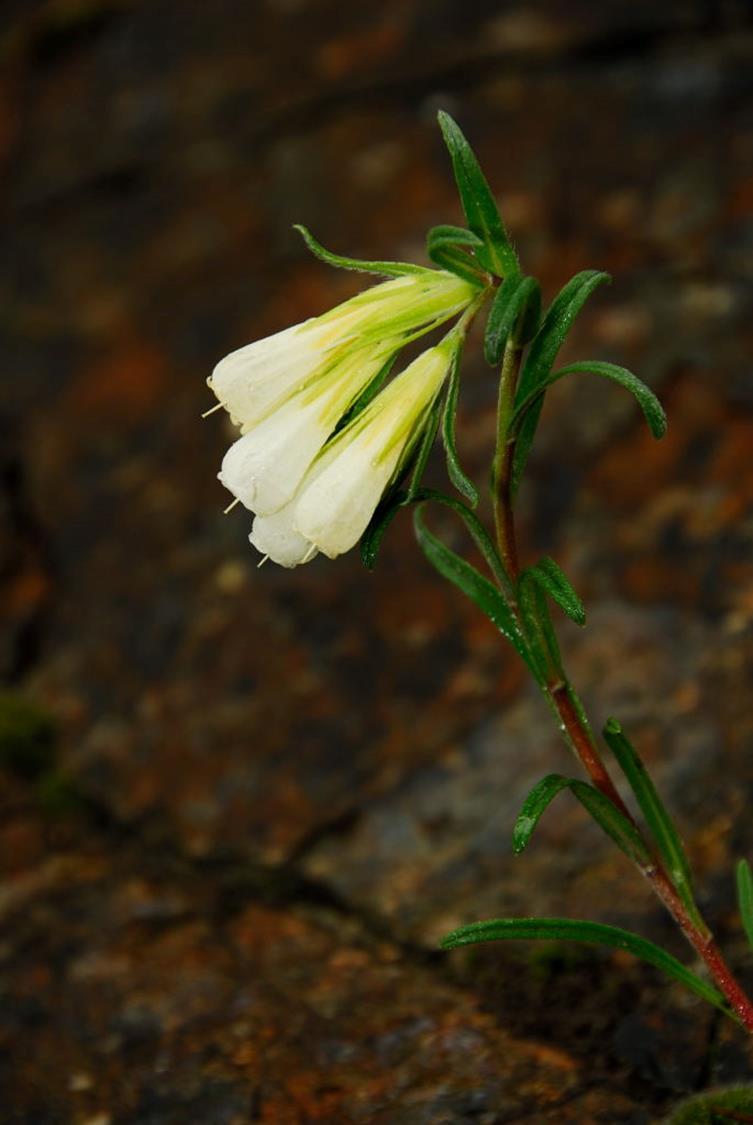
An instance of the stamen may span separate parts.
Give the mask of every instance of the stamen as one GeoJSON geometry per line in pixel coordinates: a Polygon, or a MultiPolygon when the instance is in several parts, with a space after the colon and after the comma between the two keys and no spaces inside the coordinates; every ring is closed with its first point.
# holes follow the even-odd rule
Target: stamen
{"type": "Polygon", "coordinates": [[[269,557],[269,555],[265,554],[257,565],[257,569],[259,569],[268,561],[269,557]]]}
{"type": "Polygon", "coordinates": [[[236,505],[240,502],[238,498],[236,498],[224,509],[223,514],[227,515],[236,505]]]}
{"type": "Polygon", "coordinates": [[[223,407],[223,403],[217,403],[210,409],[203,413],[202,413],[201,417],[202,419],[206,418],[215,412],[223,407]]]}
{"type": "Polygon", "coordinates": [[[317,552],[317,548],[315,544],[312,543],[309,549],[303,558],[302,557],[301,563],[304,564],[311,560],[317,552]]]}

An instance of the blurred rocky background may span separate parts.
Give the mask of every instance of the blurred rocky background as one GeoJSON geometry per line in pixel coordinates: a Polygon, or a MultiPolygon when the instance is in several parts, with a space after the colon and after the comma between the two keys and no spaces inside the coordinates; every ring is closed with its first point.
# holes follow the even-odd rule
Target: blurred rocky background
{"type": "MultiPolygon", "coordinates": [[[[422,259],[425,229],[461,216],[434,115],[440,106],[456,115],[481,157],[528,271],[540,276],[548,298],[577,269],[605,267],[615,278],[586,308],[566,354],[628,364],[661,394],[671,419],[667,439],[654,443],[625,392],[585,377],[552,392],[520,509],[526,557],[548,551],[566,567],[590,609],[587,629],[562,628],[572,670],[598,722],[615,713],[637,741],[677,814],[699,874],[700,896],[743,979],[753,980],[733,901],[732,861],[752,852],[753,388],[753,14],[746,0],[476,0],[387,0],[377,5],[307,0],[5,0],[0,11],[1,337],[0,455],[1,771],[0,1101],[3,1121],[33,1125],[227,1125],[655,1122],[682,1095],[750,1074],[753,1059],[741,1036],[651,969],[622,956],[580,947],[492,946],[470,956],[437,954],[437,937],[456,924],[502,913],[572,914],[629,926],[687,957],[678,937],[631,870],[564,795],[552,806],[525,856],[511,856],[510,823],[528,787],[544,772],[574,770],[539,699],[491,626],[428,568],[403,517],[392,528],[374,576],[365,573],[356,554],[290,571],[256,566],[246,514],[231,512],[215,474],[231,431],[212,405],[204,379],[225,352],[325,309],[364,284],[313,261],[290,226],[298,220],[343,254],[422,259]]],[[[493,435],[496,381],[474,345],[469,350],[458,428],[466,464],[483,483],[493,435]]],[[[460,549],[460,530],[440,515],[435,524],[460,549]]]]}

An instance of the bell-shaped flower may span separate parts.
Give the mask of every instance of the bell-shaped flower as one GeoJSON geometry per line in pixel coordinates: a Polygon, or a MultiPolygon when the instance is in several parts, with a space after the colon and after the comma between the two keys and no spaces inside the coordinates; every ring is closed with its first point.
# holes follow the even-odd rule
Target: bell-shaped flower
{"type": "Polygon", "coordinates": [[[416,272],[376,285],[325,313],[232,352],[216,366],[207,382],[221,403],[244,432],[258,425],[294,393],[306,387],[357,349],[381,344],[388,338],[395,340],[395,345],[441,324],[465,308],[477,292],[469,283],[447,271],[417,268],[416,272]]]}
{"type": "Polygon", "coordinates": [[[291,393],[280,406],[242,436],[230,447],[223,460],[219,478],[228,490],[249,509],[261,515],[271,514],[286,504],[294,495],[306,472],[351,405],[379,372],[398,345],[393,339],[384,343],[352,352],[339,362],[334,361],[314,380],[291,393]]]}
{"type": "Polygon", "coordinates": [[[425,427],[433,405],[452,364],[459,337],[451,332],[441,343],[421,354],[332,439],[304,477],[296,494],[289,503],[271,515],[257,515],[250,537],[252,544],[278,564],[289,567],[308,561],[320,550],[332,559],[352,548],[362,536],[388,486],[401,473],[425,427]]]}

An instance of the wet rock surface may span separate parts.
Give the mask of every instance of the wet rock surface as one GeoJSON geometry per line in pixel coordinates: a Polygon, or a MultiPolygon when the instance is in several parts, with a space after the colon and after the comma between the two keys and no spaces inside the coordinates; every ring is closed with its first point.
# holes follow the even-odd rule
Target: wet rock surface
{"type": "MultiPolygon", "coordinates": [[[[336,250],[366,256],[422,259],[425,228],[461,218],[434,117],[438,105],[456,113],[480,155],[527,268],[551,296],[573,271],[598,265],[615,277],[583,313],[564,357],[597,356],[634,368],[663,395],[671,427],[661,444],[646,434],[631,398],[595,380],[563,381],[550,395],[520,509],[526,557],[550,552],[566,567],[590,612],[587,630],[562,629],[571,671],[598,723],[615,713],[638,743],[679,820],[699,875],[700,898],[743,977],[747,966],[731,889],[733,860],[751,852],[753,594],[752,206],[753,25],[744,3],[689,3],[383,4],[375,9],[329,2],[109,3],[10,4],[3,26],[0,131],[6,252],[0,262],[0,323],[6,392],[0,406],[1,675],[14,700],[24,700],[29,763],[3,757],[0,908],[0,1082],[7,1121],[85,1125],[266,1122],[654,1122],[677,1097],[752,1072],[743,1038],[649,969],[605,951],[504,946],[440,956],[436,939],[454,924],[500,914],[573,914],[635,928],[684,958],[680,942],[627,866],[564,796],[547,812],[526,855],[512,857],[508,832],[522,797],[542,773],[572,768],[543,707],[490,625],[431,572],[413,543],[409,519],[396,520],[372,576],[354,555],[293,570],[256,569],[245,517],[227,504],[215,473],[231,432],[219,416],[198,420],[211,403],[204,378],[229,349],[326,309],[363,283],[311,261],[289,226],[300,220],[336,250]]],[[[468,348],[458,439],[468,467],[483,481],[493,437],[495,386],[477,348],[468,348]]],[[[459,549],[461,532],[439,512],[432,522],[459,549]]]]}

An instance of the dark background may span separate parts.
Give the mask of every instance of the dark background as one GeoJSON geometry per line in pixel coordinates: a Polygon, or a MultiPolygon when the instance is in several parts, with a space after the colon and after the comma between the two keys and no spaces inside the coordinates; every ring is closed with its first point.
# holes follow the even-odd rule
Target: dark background
{"type": "MultiPolygon", "coordinates": [[[[441,105],[460,119],[493,184],[527,270],[540,277],[548,299],[575,270],[602,266],[615,276],[585,310],[566,354],[628,364],[663,396],[670,434],[655,444],[625,392],[584,377],[552,393],[520,507],[526,558],[550,551],[566,567],[589,607],[588,629],[562,628],[572,670],[598,722],[615,713],[635,737],[683,825],[706,907],[737,968],[753,982],[733,903],[732,860],[753,850],[751,673],[753,600],[753,328],[753,18],[745,0],[340,3],[331,1],[6,0],[1,9],[0,147],[4,228],[0,283],[2,482],[0,583],[3,746],[0,911],[2,1120],[40,1125],[370,1123],[653,1122],[683,1093],[751,1073],[743,1038],[692,998],[628,957],[580,947],[493,946],[470,957],[435,953],[438,936],[455,924],[504,913],[572,914],[630,926],[686,957],[680,940],[626,863],[563,795],[546,815],[528,854],[512,857],[508,831],[524,793],[544,772],[573,769],[542,704],[491,626],[428,568],[401,517],[372,577],[352,554],[297,569],[256,568],[244,513],[221,514],[228,498],[214,477],[231,432],[221,415],[199,420],[212,401],[204,378],[226,351],[327,308],[364,284],[311,260],[290,224],[304,221],[326,245],[349,255],[422,259],[425,228],[461,217],[434,114],[441,105]]],[[[483,482],[494,432],[495,379],[471,346],[458,421],[465,463],[483,482]]],[[[457,527],[438,520],[450,543],[463,546],[457,527]]]]}

